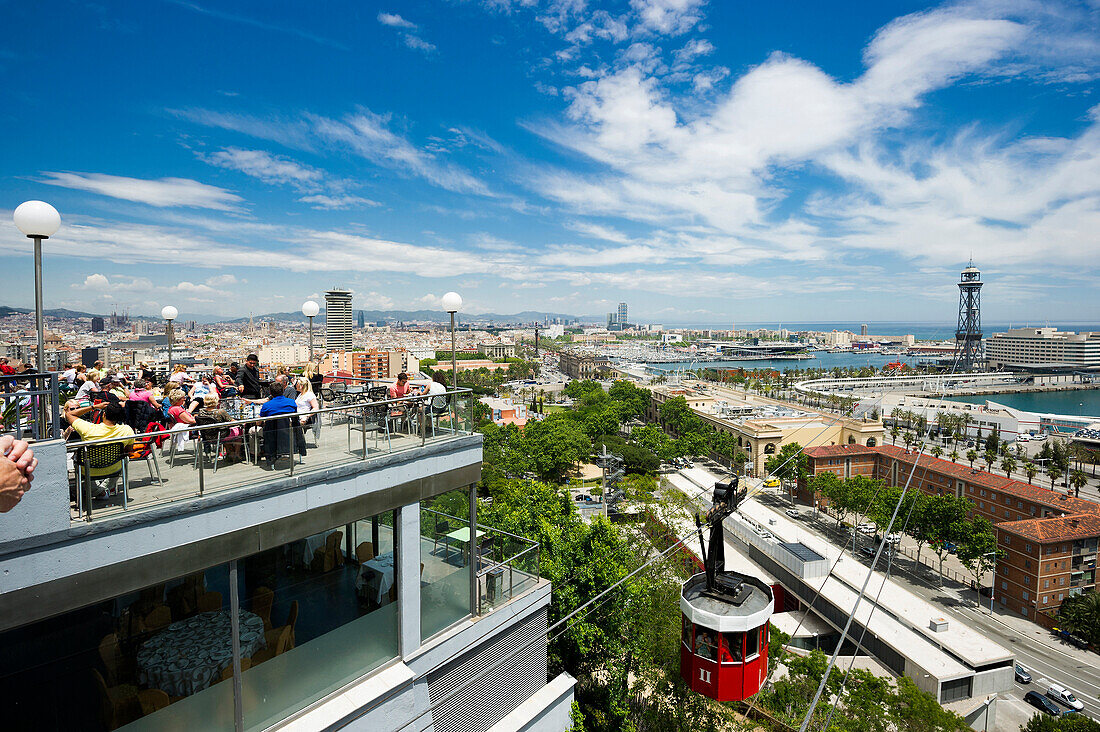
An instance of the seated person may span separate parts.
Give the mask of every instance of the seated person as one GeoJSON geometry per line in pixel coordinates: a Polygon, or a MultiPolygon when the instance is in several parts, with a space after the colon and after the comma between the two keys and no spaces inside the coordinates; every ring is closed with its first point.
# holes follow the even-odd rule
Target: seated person
{"type": "MultiPolygon", "coordinates": [[[[388,392],[389,399],[403,399],[421,394],[424,390],[419,387],[412,385],[406,372],[400,372],[395,383],[390,385],[388,392]]],[[[391,417],[401,417],[406,414],[406,410],[404,406],[400,405],[393,405],[390,414],[391,417]]]]}
{"type": "Polygon", "coordinates": [[[189,437],[189,430],[196,422],[190,411],[186,409],[185,404],[187,397],[183,390],[176,388],[169,393],[168,400],[171,405],[168,409],[168,415],[171,422],[169,430],[179,433],[176,437],[177,446],[182,447],[189,437]]]}
{"type": "Polygon", "coordinates": [[[101,378],[99,373],[93,369],[86,372],[86,378],[84,382],[78,390],[75,398],[78,402],[87,403],[91,403],[94,394],[100,391],[99,380],[101,378]]]}
{"type": "Polygon", "coordinates": [[[236,384],[233,378],[228,375],[220,366],[215,366],[213,370],[213,382],[219,393],[226,398],[231,398],[236,396],[238,392],[236,384]]]}
{"type": "MultiPolygon", "coordinates": [[[[201,424],[223,423],[232,421],[230,415],[223,409],[219,408],[219,397],[214,394],[208,394],[203,397],[203,404],[195,414],[196,423],[201,424]]],[[[222,444],[226,450],[227,457],[235,461],[242,459],[243,440],[241,440],[241,430],[239,425],[227,428],[221,428],[222,434],[222,444]]],[[[204,429],[204,439],[206,434],[204,429]]]]}
{"type": "MultiPolygon", "coordinates": [[[[101,402],[93,407],[80,407],[75,400],[70,400],[64,405],[63,415],[77,434],[84,440],[96,440],[108,438],[124,438],[122,456],[133,445],[134,430],[123,422],[125,415],[121,406],[111,402],[101,402]],[[102,410],[102,420],[99,424],[83,419],[80,415],[94,408],[102,410]]],[[[93,479],[102,476],[110,475],[118,469],[118,464],[106,467],[90,469],[89,474],[93,479]]],[[[113,491],[118,478],[115,474],[109,479],[107,488],[100,488],[93,497],[104,497],[108,489],[113,491]]]]}
{"type": "Polygon", "coordinates": [[[187,367],[182,364],[176,364],[173,369],[173,373],[169,376],[169,381],[175,384],[181,384],[186,376],[187,367]]]}
{"type": "Polygon", "coordinates": [[[303,427],[311,425],[319,406],[318,400],[312,389],[312,385],[308,378],[304,377],[298,377],[294,384],[297,394],[295,401],[300,423],[303,427]]]}
{"type": "MultiPolygon", "coordinates": [[[[284,386],[276,380],[269,384],[269,397],[263,404],[260,411],[260,418],[288,414],[293,414],[297,412],[297,406],[295,402],[283,395],[284,386]]],[[[263,422],[264,446],[264,451],[270,463],[273,463],[278,452],[279,426],[279,420],[270,419],[263,422]]],[[[300,454],[305,455],[304,440],[300,440],[298,446],[300,454]]],[[[293,440],[295,432],[300,432],[300,426],[289,434],[293,440]]]]}
{"type": "Polygon", "coordinates": [[[209,394],[213,394],[217,398],[218,393],[207,376],[203,375],[201,380],[192,384],[188,393],[188,409],[193,413],[204,404],[204,397],[209,394]]]}
{"type": "Polygon", "coordinates": [[[134,389],[129,392],[128,401],[143,401],[147,402],[155,407],[160,407],[159,403],[155,399],[151,382],[139,379],[134,385],[134,389]]]}

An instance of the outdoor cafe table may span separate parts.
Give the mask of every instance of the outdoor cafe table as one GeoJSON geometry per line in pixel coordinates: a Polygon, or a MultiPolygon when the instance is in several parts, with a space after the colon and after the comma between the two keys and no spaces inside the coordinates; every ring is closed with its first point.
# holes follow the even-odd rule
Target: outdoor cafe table
{"type": "MultiPolygon", "coordinates": [[[[172,697],[189,696],[209,687],[218,679],[222,671],[232,663],[232,641],[230,611],[213,611],[199,614],[174,623],[145,642],[137,653],[138,680],[143,687],[162,690],[172,697]]],[[[240,610],[240,651],[242,657],[249,657],[266,646],[263,621],[259,616],[247,611],[240,610]]]]}
{"type": "MultiPolygon", "coordinates": [[[[464,526],[448,533],[444,536],[448,541],[444,543],[449,547],[452,541],[462,546],[463,548],[464,557],[468,556],[468,547],[470,536],[470,531],[468,526],[464,526]]],[[[478,529],[476,535],[478,540],[488,533],[478,529]]]]}

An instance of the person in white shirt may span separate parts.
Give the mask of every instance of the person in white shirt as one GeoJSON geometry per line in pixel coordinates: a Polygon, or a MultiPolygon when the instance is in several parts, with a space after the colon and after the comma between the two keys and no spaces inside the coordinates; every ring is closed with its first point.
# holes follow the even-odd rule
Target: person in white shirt
{"type": "Polygon", "coordinates": [[[293,385],[297,393],[295,400],[300,423],[303,427],[312,424],[313,414],[319,410],[319,403],[317,398],[312,389],[311,381],[303,376],[295,380],[293,385]]]}
{"type": "Polygon", "coordinates": [[[68,368],[61,374],[61,378],[66,382],[68,387],[71,388],[75,385],[77,371],[74,364],[69,364],[68,368]]]}

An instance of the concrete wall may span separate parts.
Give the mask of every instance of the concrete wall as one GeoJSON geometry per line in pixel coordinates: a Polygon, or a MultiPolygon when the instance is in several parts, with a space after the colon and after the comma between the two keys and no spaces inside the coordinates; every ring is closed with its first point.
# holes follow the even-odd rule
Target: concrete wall
{"type": "Polygon", "coordinates": [[[39,462],[30,491],[26,492],[17,507],[6,514],[0,515],[0,543],[25,541],[42,533],[63,531],[68,528],[70,515],[65,443],[59,439],[34,443],[33,448],[34,454],[39,462]]]}
{"type": "Polygon", "coordinates": [[[972,682],[972,697],[977,698],[1008,691],[1014,687],[1014,664],[1005,667],[997,668],[986,671],[975,673],[972,682]]]}

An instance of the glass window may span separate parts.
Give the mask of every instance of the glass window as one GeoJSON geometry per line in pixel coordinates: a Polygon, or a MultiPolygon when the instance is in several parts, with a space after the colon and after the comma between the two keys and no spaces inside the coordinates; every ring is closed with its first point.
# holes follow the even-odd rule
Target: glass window
{"type": "Polygon", "coordinates": [[[242,682],[245,729],[263,729],[396,657],[398,651],[397,626],[396,541],[392,511],[328,530],[237,561],[240,604],[240,639],[243,671],[242,682]]]}
{"type": "MultiPolygon", "coordinates": [[[[469,492],[458,488],[421,504],[420,518],[421,596],[421,638],[427,639],[471,614],[470,599],[470,569],[469,492]]],[[[482,564],[491,563],[494,549],[492,539],[485,530],[479,528],[476,537],[477,554],[482,564]]]]}
{"type": "Polygon", "coordinates": [[[689,651],[693,650],[692,643],[692,637],[693,625],[686,616],[682,616],[682,643],[689,651]]]}
{"type": "Polygon", "coordinates": [[[738,632],[730,632],[723,635],[722,660],[723,663],[739,663],[743,661],[743,634],[738,632]]]}
{"type": "Polygon", "coordinates": [[[702,626],[696,629],[695,638],[695,655],[709,661],[716,661],[718,656],[718,633],[702,626]]]}
{"type": "Polygon", "coordinates": [[[228,565],[218,565],[203,572],[181,577],[0,634],[0,682],[5,690],[4,729],[104,730],[125,726],[129,730],[195,729],[233,730],[233,683],[222,683],[233,660],[229,608],[228,565]]]}
{"type": "Polygon", "coordinates": [[[750,659],[759,654],[760,640],[760,633],[759,629],[755,629],[746,633],[745,634],[745,658],[750,659]]]}

